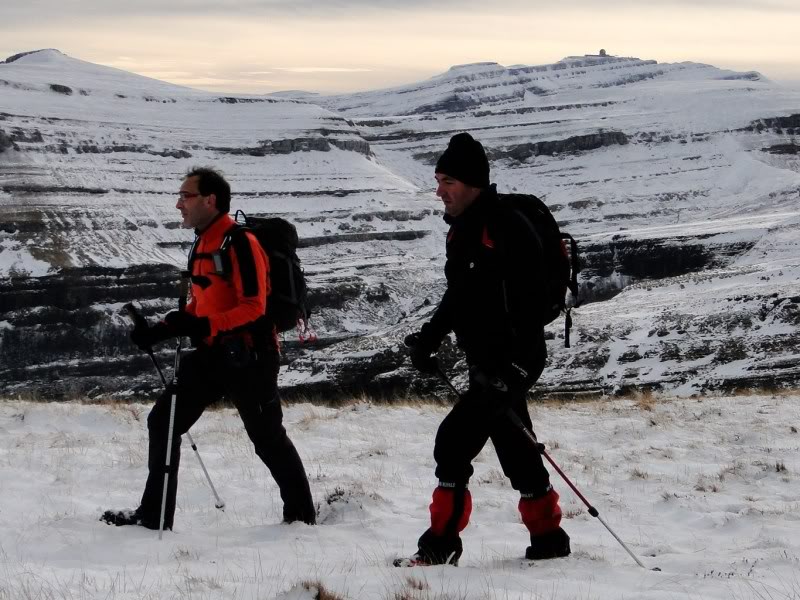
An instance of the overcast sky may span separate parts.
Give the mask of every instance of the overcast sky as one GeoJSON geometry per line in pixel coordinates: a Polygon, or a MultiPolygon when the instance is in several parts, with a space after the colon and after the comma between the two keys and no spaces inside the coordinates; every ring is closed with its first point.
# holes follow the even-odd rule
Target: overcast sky
{"type": "Polygon", "coordinates": [[[435,75],[456,64],[491,61],[505,65],[550,63],[570,55],[594,54],[603,47],[610,54],[670,62],[695,61],[738,70],[757,70],[773,80],[800,83],[800,0],[548,0],[435,0],[159,0],[0,0],[0,59],[23,51],[54,47],[75,58],[112,66],[183,85],[217,91],[258,93],[298,89],[328,93],[373,89],[413,82],[435,75]]]}

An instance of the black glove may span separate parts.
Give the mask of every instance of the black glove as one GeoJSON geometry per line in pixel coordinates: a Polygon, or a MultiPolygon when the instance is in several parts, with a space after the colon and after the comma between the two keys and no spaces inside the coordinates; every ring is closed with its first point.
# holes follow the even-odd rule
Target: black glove
{"type": "Polygon", "coordinates": [[[438,360],[432,356],[432,351],[429,346],[422,343],[420,333],[416,332],[409,335],[404,339],[404,345],[410,349],[410,359],[412,364],[416,369],[425,374],[437,374],[439,370],[438,360]]]}
{"type": "Polygon", "coordinates": [[[146,321],[142,321],[135,326],[130,335],[131,341],[143,351],[147,352],[151,351],[153,345],[170,338],[174,336],[163,322],[152,326],[147,325],[146,321]]]}
{"type": "Polygon", "coordinates": [[[209,336],[211,332],[210,323],[208,317],[198,317],[183,311],[172,311],[166,315],[164,321],[174,336],[185,336],[199,340],[209,336]]]}

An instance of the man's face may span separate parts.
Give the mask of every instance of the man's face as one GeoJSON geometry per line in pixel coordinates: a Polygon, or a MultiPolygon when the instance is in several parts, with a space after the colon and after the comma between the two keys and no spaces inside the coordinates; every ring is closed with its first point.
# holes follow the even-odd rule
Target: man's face
{"type": "Polygon", "coordinates": [[[436,195],[441,199],[444,205],[445,213],[451,216],[456,217],[462,214],[477,198],[480,194],[480,189],[468,185],[454,178],[442,173],[436,173],[435,176],[437,183],[436,195]]]}
{"type": "Polygon", "coordinates": [[[180,212],[183,220],[181,225],[185,228],[192,228],[202,230],[217,216],[218,212],[216,208],[216,196],[212,194],[208,196],[204,196],[199,193],[198,182],[198,177],[194,176],[184,180],[180,188],[178,201],[176,207],[180,212]]]}

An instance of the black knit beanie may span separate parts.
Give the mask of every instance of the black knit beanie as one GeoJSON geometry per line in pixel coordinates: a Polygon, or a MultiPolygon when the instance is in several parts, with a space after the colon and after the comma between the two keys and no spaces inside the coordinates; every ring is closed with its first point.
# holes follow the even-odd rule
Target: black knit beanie
{"type": "Polygon", "coordinates": [[[445,174],[470,186],[483,189],[489,187],[489,164],[482,144],[474,139],[469,133],[459,133],[451,138],[447,148],[437,162],[435,172],[445,174]]]}

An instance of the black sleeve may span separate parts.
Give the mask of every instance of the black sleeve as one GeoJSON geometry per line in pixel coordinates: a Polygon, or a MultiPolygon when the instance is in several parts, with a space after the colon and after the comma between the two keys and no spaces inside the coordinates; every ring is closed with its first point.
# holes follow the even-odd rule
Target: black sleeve
{"type": "Polygon", "coordinates": [[[452,331],[452,321],[453,297],[448,288],[445,292],[438,306],[431,319],[423,325],[420,331],[420,344],[432,353],[437,350],[445,336],[452,331]]]}

